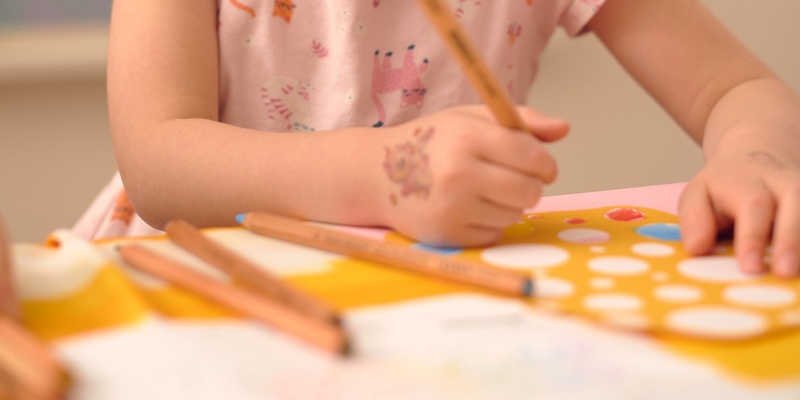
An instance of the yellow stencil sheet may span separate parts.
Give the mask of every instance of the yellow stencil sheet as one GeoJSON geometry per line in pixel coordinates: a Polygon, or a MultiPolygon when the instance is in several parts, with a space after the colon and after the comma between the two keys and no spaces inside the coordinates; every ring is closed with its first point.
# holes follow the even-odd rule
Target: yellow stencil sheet
{"type": "MultiPolygon", "coordinates": [[[[692,357],[716,364],[741,379],[757,381],[793,380],[800,374],[800,278],[788,280],[766,275],[747,275],[741,272],[734,258],[731,243],[720,243],[711,256],[690,258],[679,243],[677,216],[648,208],[620,206],[525,215],[521,221],[506,231],[503,239],[491,247],[475,249],[448,249],[455,256],[531,272],[536,276],[534,306],[581,315],[612,326],[652,332],[669,348],[692,357]]],[[[396,235],[390,235],[388,240],[420,246],[396,235]]]]}
{"type": "MultiPolygon", "coordinates": [[[[728,244],[721,244],[713,256],[689,259],[677,239],[677,217],[663,212],[637,207],[607,207],[594,209],[529,214],[505,232],[504,237],[491,247],[463,249],[426,249],[534,273],[536,297],[531,300],[531,306],[580,315],[619,327],[650,332],[663,344],[682,353],[716,363],[733,374],[756,380],[795,379],[800,376],[800,363],[780,360],[800,360],[800,279],[780,280],[769,275],[751,276],[740,273],[728,244]]],[[[280,257],[287,266],[285,279],[344,310],[458,292],[481,291],[472,286],[462,285],[395,268],[318,251],[259,236],[239,228],[205,230],[213,238],[272,270],[280,257]]],[[[101,267],[96,277],[78,291],[62,298],[48,298],[46,302],[24,301],[26,321],[36,321],[37,332],[53,340],[110,324],[94,311],[76,315],[75,299],[92,299],[92,304],[106,304],[110,314],[127,315],[118,325],[133,323],[147,311],[175,318],[231,318],[227,311],[168,285],[145,285],[122,268],[119,260],[110,260],[115,273],[101,267]],[[128,296],[138,311],[118,313],[119,296],[128,296]],[[46,315],[70,315],[69,320],[51,319],[46,315]]],[[[391,232],[385,240],[426,248],[391,232]]],[[[94,249],[114,247],[115,241],[95,244],[94,249]]],[[[149,238],[153,244],[168,245],[166,238],[149,238]]],[[[177,246],[165,246],[164,251],[179,253],[177,246]]]]}
{"type": "MultiPolygon", "coordinates": [[[[800,279],[779,279],[769,274],[747,275],[741,272],[733,255],[730,243],[720,244],[712,255],[701,257],[688,257],[680,243],[676,216],[655,210],[631,207],[608,207],[585,210],[528,214],[516,225],[508,229],[502,240],[489,248],[467,249],[452,256],[480,261],[502,267],[530,271],[535,277],[533,303],[540,306],[580,314],[621,327],[714,340],[743,340],[800,326],[800,279]]],[[[403,241],[395,236],[389,240],[403,241]]]]}

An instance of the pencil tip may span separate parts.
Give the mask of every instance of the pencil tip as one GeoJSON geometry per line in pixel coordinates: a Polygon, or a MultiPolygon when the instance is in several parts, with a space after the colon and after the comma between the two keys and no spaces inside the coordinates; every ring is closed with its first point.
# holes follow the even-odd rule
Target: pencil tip
{"type": "Polygon", "coordinates": [[[246,215],[245,213],[241,213],[236,216],[236,219],[237,223],[242,224],[243,224],[246,215]]]}
{"type": "Polygon", "coordinates": [[[529,279],[524,281],[522,290],[523,294],[527,297],[532,297],[533,293],[533,283],[531,279],[529,279]]]}
{"type": "Polygon", "coordinates": [[[343,343],[341,348],[340,349],[340,353],[341,355],[346,357],[354,355],[354,349],[352,343],[350,339],[346,339],[343,343]]]}

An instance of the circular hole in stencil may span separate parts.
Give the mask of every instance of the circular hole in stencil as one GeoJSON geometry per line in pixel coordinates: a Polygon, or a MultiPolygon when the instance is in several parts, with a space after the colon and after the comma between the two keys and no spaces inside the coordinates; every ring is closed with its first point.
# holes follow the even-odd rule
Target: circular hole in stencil
{"type": "Polygon", "coordinates": [[[626,329],[630,329],[643,331],[651,328],[651,323],[648,316],[636,313],[626,312],[614,312],[604,315],[604,321],[612,326],[626,329]]]}
{"type": "Polygon", "coordinates": [[[667,272],[661,271],[656,271],[651,274],[651,279],[656,282],[665,282],[669,281],[670,277],[670,276],[667,272]]]}
{"type": "Polygon", "coordinates": [[[765,317],[760,314],[745,310],[714,306],[697,306],[673,311],[666,316],[666,325],[673,331],[691,336],[718,339],[746,339],[764,333],[767,329],[767,323],[765,317]]]}
{"type": "Polygon", "coordinates": [[[735,258],[731,256],[709,256],[705,257],[697,257],[684,260],[678,263],[677,268],[680,273],[687,277],[703,281],[720,283],[750,281],[749,280],[757,279],[758,275],[748,275],[741,271],[735,258]]]}
{"type": "Polygon", "coordinates": [[[729,287],[724,290],[723,296],[726,301],[736,304],[755,307],[768,308],[777,308],[790,305],[796,301],[797,295],[794,291],[781,286],[764,284],[760,285],[754,284],[748,284],[729,287]]]}
{"type": "Polygon", "coordinates": [[[636,254],[641,256],[650,257],[666,257],[671,256],[675,254],[675,250],[672,246],[665,244],[661,243],[649,242],[644,242],[642,243],[638,243],[631,246],[631,251],[636,254]]]}
{"type": "Polygon", "coordinates": [[[611,220],[623,222],[628,222],[642,220],[647,216],[640,210],[634,208],[622,207],[619,208],[615,208],[606,212],[605,217],[611,220]]]}
{"type": "Polygon", "coordinates": [[[589,269],[595,272],[612,275],[632,275],[641,274],[649,270],[649,264],[645,261],[634,257],[620,256],[600,256],[590,259],[587,263],[589,269]]]}
{"type": "Polygon", "coordinates": [[[782,313],[779,318],[782,323],[787,326],[796,327],[800,327],[800,310],[787,310],[782,313]]]}
{"type": "Polygon", "coordinates": [[[534,295],[538,298],[550,299],[568,297],[574,293],[574,285],[570,282],[566,280],[554,278],[539,278],[535,280],[534,287],[534,295]]]}
{"type": "Polygon", "coordinates": [[[410,247],[429,252],[439,254],[447,256],[463,253],[463,248],[457,247],[445,247],[433,246],[425,243],[417,242],[410,247]]]}
{"type": "Polygon", "coordinates": [[[655,223],[653,224],[644,225],[636,228],[636,232],[641,236],[653,239],[665,241],[680,241],[680,234],[679,225],[672,223],[655,223]]]}
{"type": "Polygon", "coordinates": [[[602,254],[606,252],[606,248],[603,246],[596,245],[594,246],[590,246],[589,249],[590,252],[596,254],[602,254]]]}
{"type": "Polygon", "coordinates": [[[572,228],[570,229],[565,229],[558,232],[558,238],[566,242],[577,244],[595,244],[607,242],[611,239],[611,235],[607,232],[602,230],[589,228],[572,228]]]}
{"type": "Polygon", "coordinates": [[[480,254],[481,258],[485,261],[492,264],[509,268],[520,269],[551,267],[562,264],[569,259],[569,253],[562,248],[556,246],[543,244],[514,244],[497,246],[485,249],[480,254]]]}
{"type": "Polygon", "coordinates": [[[702,297],[702,291],[698,288],[690,285],[676,284],[671,284],[669,285],[661,285],[654,289],[654,296],[658,299],[666,302],[675,303],[681,303],[694,302],[700,300],[702,297]]]}
{"type": "Polygon", "coordinates": [[[601,294],[592,294],[585,297],[583,303],[585,308],[596,311],[632,311],[639,310],[642,305],[642,300],[638,297],[634,295],[622,293],[603,293],[601,294]]]}
{"type": "Polygon", "coordinates": [[[598,277],[590,279],[589,284],[592,289],[599,290],[607,290],[611,289],[615,286],[615,282],[613,279],[605,277],[598,277]]]}

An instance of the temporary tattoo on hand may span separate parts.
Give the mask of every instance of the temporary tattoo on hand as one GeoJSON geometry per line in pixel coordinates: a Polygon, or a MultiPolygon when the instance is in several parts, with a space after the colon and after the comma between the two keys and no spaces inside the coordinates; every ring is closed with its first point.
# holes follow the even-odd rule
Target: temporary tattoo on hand
{"type": "MultiPolygon", "coordinates": [[[[394,146],[385,148],[386,152],[384,163],[384,168],[390,180],[401,185],[400,196],[405,197],[414,195],[423,198],[427,197],[431,189],[429,162],[425,147],[434,134],[434,128],[431,127],[424,131],[417,127],[409,141],[394,146]]],[[[391,193],[390,198],[392,204],[396,204],[398,200],[396,193],[391,193]]]]}

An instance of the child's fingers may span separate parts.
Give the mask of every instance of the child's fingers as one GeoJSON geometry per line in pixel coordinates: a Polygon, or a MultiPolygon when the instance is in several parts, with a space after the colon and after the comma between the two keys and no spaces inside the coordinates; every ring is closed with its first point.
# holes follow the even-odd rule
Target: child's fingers
{"type": "Polygon", "coordinates": [[[541,142],[527,135],[505,135],[504,132],[499,132],[503,135],[478,135],[475,139],[477,143],[478,154],[481,158],[490,162],[532,177],[537,177],[546,183],[552,183],[556,178],[558,173],[556,161],[541,142]]]}
{"type": "MultiPolygon", "coordinates": [[[[569,132],[570,126],[566,120],[546,115],[530,107],[518,105],[516,109],[526,127],[525,131],[532,134],[541,141],[548,142],[552,142],[561,139],[569,132]]],[[[495,121],[495,119],[489,108],[484,105],[472,105],[459,107],[460,110],[477,115],[490,120],[495,121]]]]}
{"type": "Polygon", "coordinates": [[[566,120],[559,118],[550,116],[543,114],[532,108],[520,106],[517,109],[520,115],[527,127],[527,131],[540,140],[546,142],[554,142],[564,137],[570,131],[570,125],[566,120]]]}
{"type": "Polygon", "coordinates": [[[707,190],[703,183],[690,182],[686,187],[681,195],[678,207],[678,211],[680,218],[680,225],[682,241],[687,252],[691,255],[695,256],[705,254],[709,252],[715,243],[716,235],[719,228],[716,222],[715,213],[711,204],[707,190]]]}
{"type": "Polygon", "coordinates": [[[734,230],[734,244],[735,252],[743,271],[750,273],[759,273],[765,270],[763,259],[764,252],[768,244],[772,228],[772,224],[775,213],[775,204],[771,197],[766,190],[744,195],[736,210],[734,230]]]}
{"type": "Polygon", "coordinates": [[[773,272],[780,276],[789,278],[800,275],[800,234],[800,187],[787,185],[786,193],[781,198],[779,203],[774,226],[773,245],[772,259],[771,261],[773,272]]]}
{"type": "Polygon", "coordinates": [[[535,205],[541,196],[543,188],[543,183],[538,177],[525,174],[499,166],[490,164],[485,167],[479,181],[474,182],[476,187],[485,188],[485,190],[481,190],[481,197],[490,203],[519,212],[521,210],[535,205]]]}
{"type": "Polygon", "coordinates": [[[431,208],[445,207],[439,212],[434,212],[428,220],[415,222],[408,220],[402,223],[409,222],[401,232],[428,244],[445,247],[485,245],[493,242],[501,237],[503,229],[517,221],[521,217],[522,211],[499,206],[476,196],[467,196],[460,199],[458,203],[452,204],[444,203],[431,208]]]}

